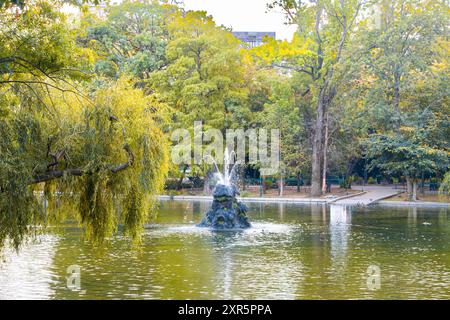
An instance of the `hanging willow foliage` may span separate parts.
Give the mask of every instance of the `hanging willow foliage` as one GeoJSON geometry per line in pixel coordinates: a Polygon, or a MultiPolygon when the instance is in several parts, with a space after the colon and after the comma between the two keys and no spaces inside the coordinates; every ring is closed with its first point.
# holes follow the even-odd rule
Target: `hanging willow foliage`
{"type": "Polygon", "coordinates": [[[126,234],[137,240],[154,203],[152,196],[162,189],[167,171],[168,157],[165,140],[158,124],[161,113],[152,101],[128,79],[108,80],[87,76],[93,72],[97,56],[94,51],[79,46],[77,40],[79,32],[73,24],[67,23],[67,16],[59,9],[63,2],[39,0],[18,10],[12,10],[0,4],[0,251],[7,243],[18,248],[28,236],[43,230],[42,226],[54,224],[67,218],[77,218],[86,231],[87,238],[98,243],[115,233],[121,224],[126,234]]]}
{"type": "Polygon", "coordinates": [[[152,196],[162,190],[167,172],[168,156],[165,139],[154,118],[156,114],[151,113],[148,98],[127,79],[121,79],[114,83],[109,83],[106,89],[96,90],[93,95],[93,104],[83,104],[75,96],[62,98],[53,92],[53,112],[58,121],[46,115],[46,110],[38,108],[39,104],[32,96],[22,97],[20,106],[9,106],[9,110],[15,109],[14,114],[0,117],[1,150],[0,171],[0,247],[8,240],[16,247],[38,226],[56,221],[58,216],[68,214],[60,211],[71,209],[86,231],[86,237],[95,242],[99,242],[115,233],[120,224],[126,234],[137,240],[155,202],[152,196]]]}

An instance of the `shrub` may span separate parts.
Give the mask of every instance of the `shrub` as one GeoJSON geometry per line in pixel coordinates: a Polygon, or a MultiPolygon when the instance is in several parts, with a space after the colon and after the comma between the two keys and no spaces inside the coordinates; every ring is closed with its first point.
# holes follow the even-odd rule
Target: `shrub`
{"type": "Polygon", "coordinates": [[[264,182],[265,184],[266,189],[272,189],[274,184],[271,180],[267,180],[264,182]]]}
{"type": "Polygon", "coordinates": [[[353,182],[354,178],[353,176],[347,176],[349,177],[345,177],[342,182],[341,181],[340,187],[346,189],[350,189],[353,182]]]}
{"type": "Polygon", "coordinates": [[[246,198],[251,196],[250,192],[246,191],[241,192],[241,195],[239,195],[243,198],[246,198]]]}
{"type": "Polygon", "coordinates": [[[440,186],[439,191],[440,194],[449,194],[450,188],[450,172],[447,172],[445,175],[443,180],[440,186]]]}

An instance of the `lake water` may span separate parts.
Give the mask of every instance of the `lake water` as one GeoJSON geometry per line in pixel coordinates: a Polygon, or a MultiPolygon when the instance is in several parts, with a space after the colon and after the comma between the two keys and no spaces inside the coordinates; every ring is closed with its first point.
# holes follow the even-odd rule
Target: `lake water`
{"type": "Polygon", "coordinates": [[[286,204],[249,204],[249,215],[253,225],[252,229],[239,232],[213,232],[195,227],[210,206],[209,202],[180,202],[162,201],[158,219],[146,228],[142,243],[136,249],[127,238],[118,237],[108,240],[104,246],[96,248],[83,240],[83,231],[71,222],[24,246],[19,254],[6,251],[0,262],[0,299],[375,299],[450,299],[450,223],[448,209],[373,207],[365,208],[348,208],[337,206],[286,204]],[[74,276],[70,272],[79,271],[80,277],[74,276]]]}

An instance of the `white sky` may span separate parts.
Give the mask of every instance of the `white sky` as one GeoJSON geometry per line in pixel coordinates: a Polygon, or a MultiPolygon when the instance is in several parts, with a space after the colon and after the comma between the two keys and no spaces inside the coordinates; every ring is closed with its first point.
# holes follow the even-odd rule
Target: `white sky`
{"type": "Polygon", "coordinates": [[[275,31],[278,39],[291,39],[296,27],[284,25],[285,20],[281,11],[276,12],[270,11],[266,13],[267,10],[266,5],[270,0],[185,0],[185,9],[190,10],[202,10],[213,16],[216,24],[228,27],[232,27],[233,31],[261,31],[266,32],[271,31],[275,31]]]}

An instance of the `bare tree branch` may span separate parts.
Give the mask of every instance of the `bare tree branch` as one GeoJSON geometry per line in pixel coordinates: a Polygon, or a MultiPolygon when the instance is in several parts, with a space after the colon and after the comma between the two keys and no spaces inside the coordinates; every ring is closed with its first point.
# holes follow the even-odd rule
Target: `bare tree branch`
{"type": "MultiPolygon", "coordinates": [[[[285,69],[298,72],[305,73],[311,76],[313,76],[313,72],[308,70],[307,67],[302,67],[290,65],[273,63],[272,66],[273,67],[285,69]]],[[[311,66],[310,68],[312,68],[311,66]]]]}

